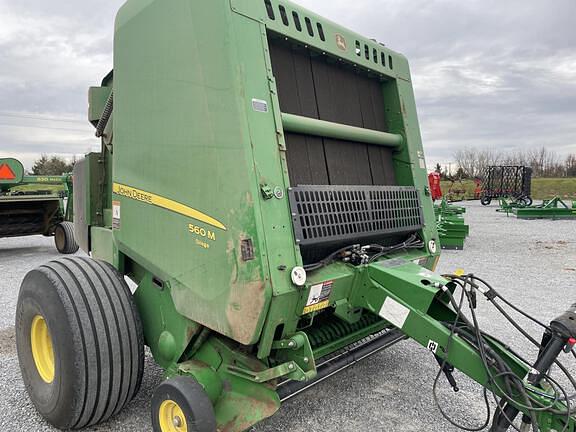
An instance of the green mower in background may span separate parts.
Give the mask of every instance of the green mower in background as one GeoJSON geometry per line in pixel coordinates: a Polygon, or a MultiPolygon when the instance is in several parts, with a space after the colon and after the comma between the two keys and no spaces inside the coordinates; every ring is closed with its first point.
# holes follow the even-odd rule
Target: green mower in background
{"type": "Polygon", "coordinates": [[[61,254],[74,254],[79,248],[74,239],[73,214],[73,184],[71,175],[55,176],[26,176],[22,163],[15,159],[0,159],[0,238],[30,236],[35,235],[54,236],[56,247],[61,254]]]}
{"type": "Polygon", "coordinates": [[[508,215],[512,214],[519,219],[550,219],[554,220],[563,219],[572,219],[576,220],[576,201],[572,202],[571,206],[559,197],[555,197],[544,201],[540,204],[534,205],[529,205],[521,201],[509,201],[503,198],[500,199],[500,208],[496,211],[504,212],[508,215]]]}
{"type": "Polygon", "coordinates": [[[440,275],[434,272],[440,250],[407,58],[377,42],[350,31],[286,0],[127,0],[116,18],[114,69],[99,86],[90,89],[89,119],[102,139],[101,152],[88,154],[74,169],[74,208],[76,240],[92,258],[64,258],[41,266],[25,276],[19,296],[16,327],[18,353],[24,383],[34,405],[48,422],[60,429],[80,429],[99,424],[120,412],[137,394],[142,380],[145,343],[167,377],[151,398],[151,421],[154,432],[241,432],[274,414],[285,400],[361,360],[409,337],[427,348],[442,377],[458,390],[452,371],[457,368],[492,392],[501,406],[491,421],[493,432],[507,431],[515,418],[537,425],[541,431],[574,431],[576,421],[548,383],[548,369],[576,340],[575,307],[551,323],[537,361],[525,361],[501,342],[480,330],[462,304],[475,304],[477,294],[495,303],[499,296],[473,275],[440,275]],[[137,286],[132,294],[126,283],[126,277],[137,286]]]}

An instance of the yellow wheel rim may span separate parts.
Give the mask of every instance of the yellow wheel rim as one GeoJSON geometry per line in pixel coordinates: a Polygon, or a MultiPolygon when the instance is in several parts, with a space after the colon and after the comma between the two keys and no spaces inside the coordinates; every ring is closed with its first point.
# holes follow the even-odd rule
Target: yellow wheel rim
{"type": "Polygon", "coordinates": [[[171,400],[166,400],[161,405],[159,411],[159,420],[161,432],[187,432],[187,426],[186,419],[182,410],[178,404],[171,400]]]}
{"type": "Polygon", "coordinates": [[[55,365],[52,341],[46,321],[42,316],[38,315],[33,318],[31,329],[31,345],[33,358],[38,372],[43,381],[49,384],[54,381],[55,373],[55,365]]]}

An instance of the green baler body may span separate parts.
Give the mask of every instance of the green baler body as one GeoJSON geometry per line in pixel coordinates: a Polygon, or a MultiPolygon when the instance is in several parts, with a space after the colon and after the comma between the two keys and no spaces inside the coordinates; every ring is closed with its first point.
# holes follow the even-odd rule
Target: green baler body
{"type": "MultiPolygon", "coordinates": [[[[286,193],[282,199],[264,197],[263,188],[286,190],[291,186],[287,162],[288,147],[281,118],[281,106],[270,56],[269,40],[281,33],[293,43],[307,46],[311,56],[333,58],[371,79],[381,90],[386,106],[380,108],[390,133],[402,135],[404,144],[392,155],[396,185],[418,186],[426,227],[421,234],[424,240],[436,239],[433,208],[426,194],[426,173],[408,65],[404,57],[295,6],[287,7],[310,19],[316,32],[318,22],[323,28],[325,41],[283,24],[280,15],[270,21],[264,2],[218,1],[200,5],[191,0],[169,2],[128,1],[117,17],[113,80],[114,106],[113,178],[108,184],[104,226],[112,227],[112,200],[120,211],[119,227],[111,232],[116,256],[127,255],[170,285],[176,308],[181,314],[245,345],[259,342],[266,319],[270,328],[284,322],[294,329],[298,305],[307,294],[293,285],[289,270],[303,263],[294,237],[286,193]],[[253,243],[254,259],[242,260],[243,240],[253,243]],[[370,51],[370,59],[356,55],[355,41],[370,51]],[[254,108],[257,102],[267,107],[267,113],[254,108]],[[378,50],[378,63],[373,61],[372,50],[378,50]],[[336,44],[345,39],[346,51],[336,44]],[[386,57],[386,66],[381,66],[381,54],[386,57]]],[[[351,94],[350,105],[337,108],[362,114],[356,89],[340,89],[351,94]]],[[[335,292],[345,297],[348,284],[344,270],[342,286],[335,284],[335,292]]],[[[307,285],[323,281],[327,276],[314,275],[307,285]]],[[[413,259],[430,256],[424,250],[413,259]]],[[[95,252],[109,257],[109,251],[95,252]]],[[[107,90],[93,89],[93,94],[107,90]]]]}
{"type": "MultiPolygon", "coordinates": [[[[277,407],[273,386],[251,389],[252,382],[284,376],[302,380],[314,377],[316,360],[391,325],[376,314],[384,299],[363,291],[379,276],[372,268],[335,263],[310,273],[303,287],[294,284],[290,271],[324,257],[338,242],[328,243],[316,248],[303,247],[294,224],[296,215],[289,201],[294,188],[304,185],[323,187],[396,187],[392,195],[401,205],[403,187],[414,191],[421,224],[413,231],[423,242],[423,248],[400,252],[395,257],[406,266],[406,277],[421,281],[421,272],[434,267],[439,253],[433,243],[438,240],[408,63],[402,55],[288,2],[241,0],[193,1],[128,0],[119,12],[116,23],[114,69],[101,86],[90,89],[90,122],[97,125],[113,92],[113,113],[104,133],[102,152],[91,154],[77,166],[76,235],[82,248],[112,263],[139,284],[135,296],[144,327],[145,338],[157,361],[169,374],[189,373],[201,380],[188,360],[201,361],[220,373],[226,349],[243,360],[244,367],[224,370],[238,394],[261,401],[241,407],[239,400],[214,396],[218,421],[227,431],[240,430],[273,413],[277,407]],[[308,303],[312,287],[330,286],[329,298],[313,308],[308,303]],[[338,336],[324,337],[314,333],[323,322],[339,327],[338,336]],[[280,349],[284,340],[297,340],[304,353],[286,353],[280,349]],[[299,374],[290,374],[290,361],[296,361],[299,374]],[[247,379],[247,368],[263,375],[247,379]],[[212,331],[207,343],[203,329],[212,331]]],[[[414,303],[427,310],[437,290],[432,288],[425,297],[414,291],[414,303]]],[[[407,218],[400,207],[388,218],[407,218]]],[[[390,243],[406,238],[402,233],[390,236],[390,243]]]]}

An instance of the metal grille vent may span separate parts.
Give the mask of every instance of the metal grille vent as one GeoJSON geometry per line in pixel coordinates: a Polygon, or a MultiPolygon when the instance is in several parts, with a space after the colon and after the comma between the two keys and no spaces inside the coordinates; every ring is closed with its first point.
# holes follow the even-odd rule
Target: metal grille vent
{"type": "Polygon", "coordinates": [[[396,186],[299,186],[289,189],[289,196],[296,239],[300,245],[311,245],[348,240],[357,240],[368,237],[372,237],[417,231],[423,227],[423,216],[418,192],[414,187],[396,186]]]}

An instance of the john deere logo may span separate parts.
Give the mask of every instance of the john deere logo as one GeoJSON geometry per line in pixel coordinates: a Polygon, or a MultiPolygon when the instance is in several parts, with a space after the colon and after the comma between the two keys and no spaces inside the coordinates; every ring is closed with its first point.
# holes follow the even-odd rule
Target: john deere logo
{"type": "Polygon", "coordinates": [[[336,35],[336,42],[337,46],[340,50],[345,51],[347,50],[347,44],[346,40],[343,35],[337,34],[336,35]]]}

